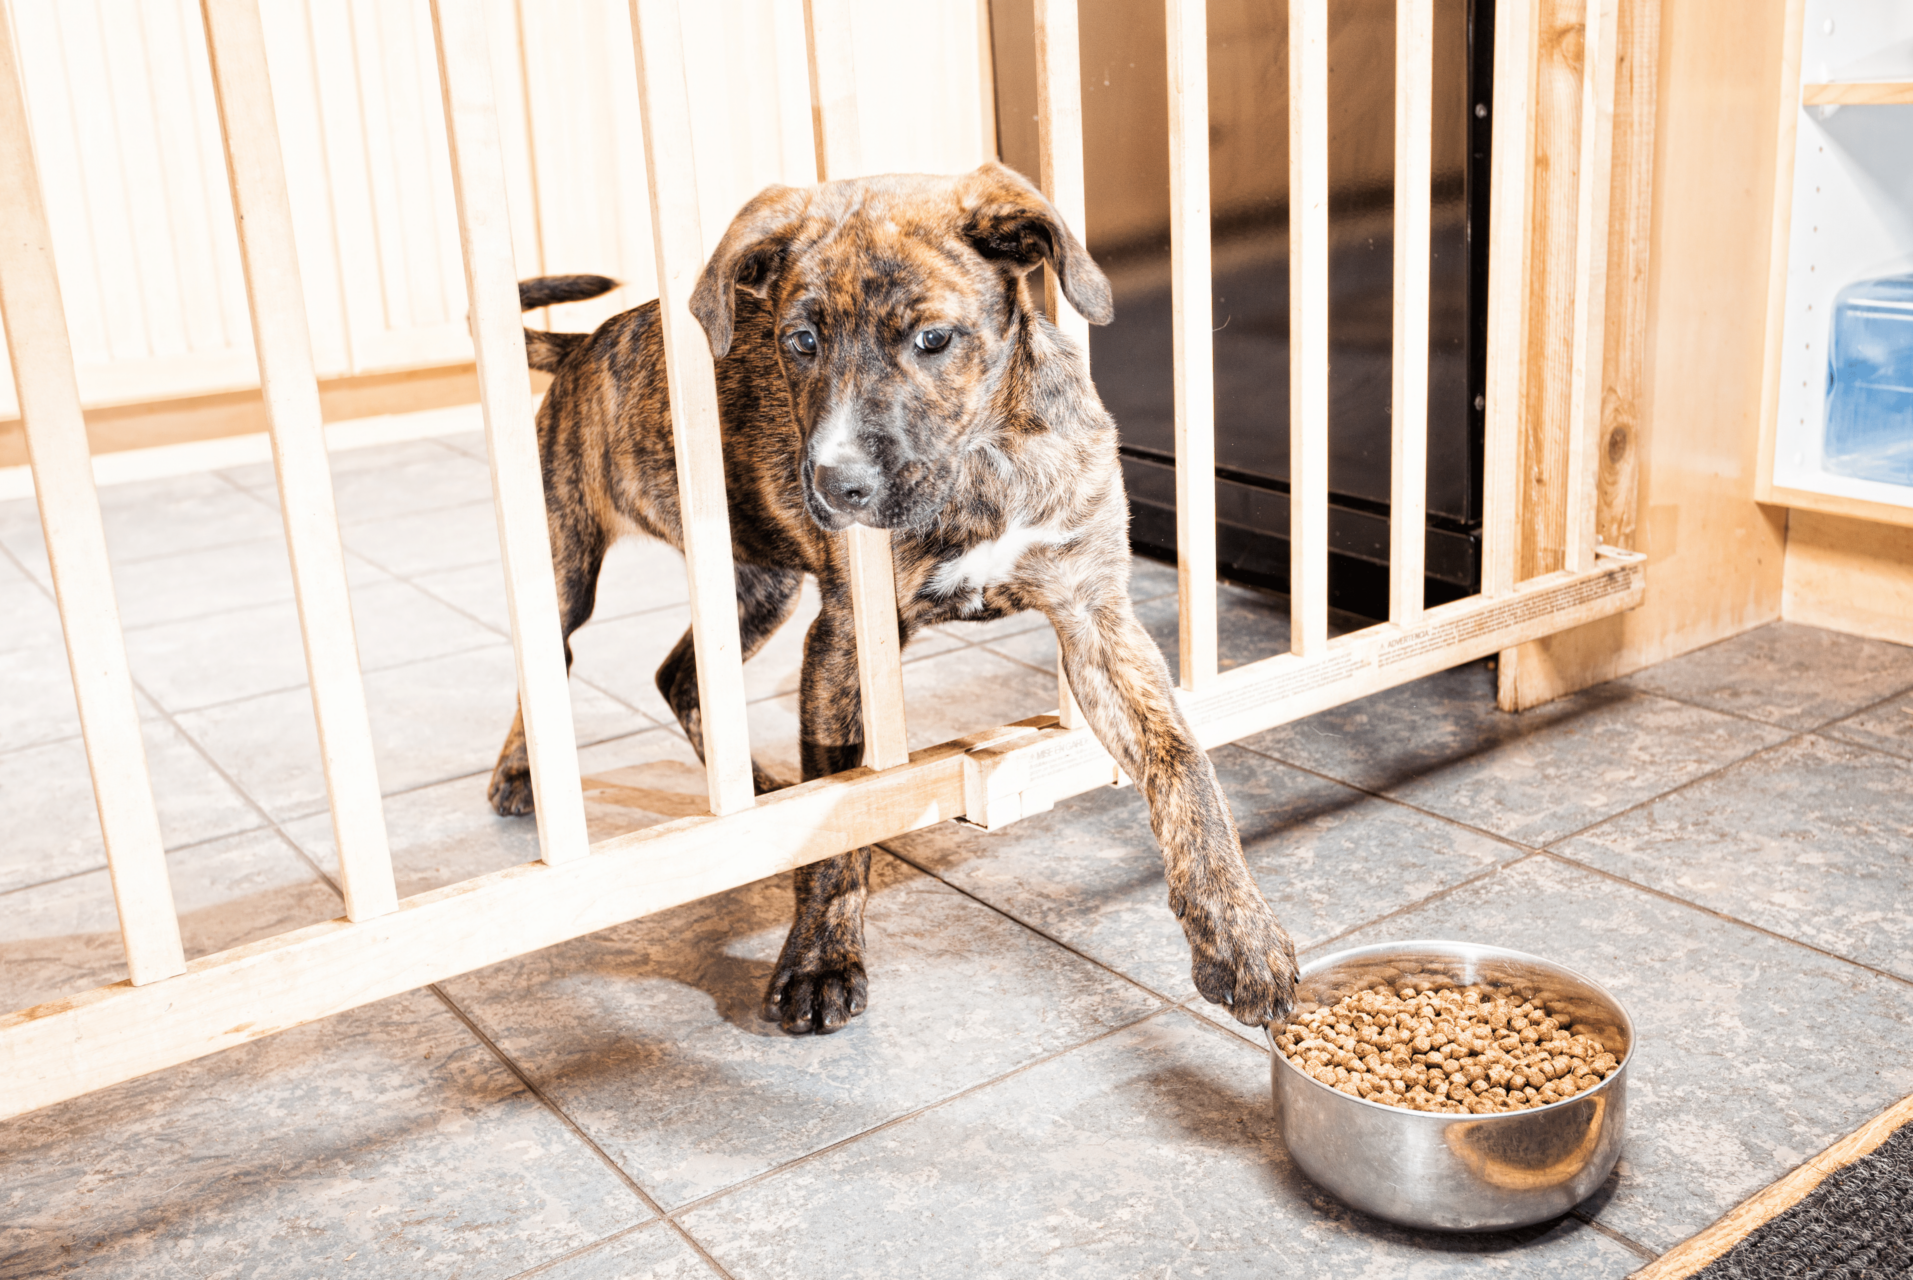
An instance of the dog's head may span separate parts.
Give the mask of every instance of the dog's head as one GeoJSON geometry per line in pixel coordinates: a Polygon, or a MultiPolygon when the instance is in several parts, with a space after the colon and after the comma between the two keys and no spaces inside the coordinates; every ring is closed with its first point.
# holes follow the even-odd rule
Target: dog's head
{"type": "Polygon", "coordinates": [[[701,276],[690,302],[718,358],[728,353],[733,339],[737,288],[764,299],[803,444],[798,466],[809,511],[823,528],[836,530],[857,522],[880,528],[924,527],[948,500],[963,452],[979,443],[993,396],[1027,317],[1023,277],[1045,263],[1070,303],[1095,324],[1112,319],[1109,283],[1053,207],[1027,179],[993,162],[961,177],[896,176],[835,182],[808,189],[770,187],[740,210],[701,276]]]}

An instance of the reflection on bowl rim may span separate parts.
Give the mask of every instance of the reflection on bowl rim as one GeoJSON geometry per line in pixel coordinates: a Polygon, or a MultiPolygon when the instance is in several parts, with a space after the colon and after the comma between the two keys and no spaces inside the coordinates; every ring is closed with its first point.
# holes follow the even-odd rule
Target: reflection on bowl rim
{"type": "Polygon", "coordinates": [[[1593,1097],[1623,1076],[1638,1047],[1638,1037],[1630,1012],[1606,987],[1571,967],[1533,954],[1491,944],[1435,939],[1412,939],[1345,949],[1300,966],[1297,983],[1308,974],[1353,959],[1423,948],[1433,950],[1467,948],[1490,953],[1486,958],[1534,962],[1560,972],[1586,985],[1614,1007],[1628,1036],[1628,1048],[1613,1070],[1592,1088],[1540,1106],[1487,1114],[1416,1111],[1410,1108],[1389,1106],[1345,1093],[1320,1081],[1293,1063],[1274,1044],[1273,1023],[1266,1029],[1271,1056],[1312,1086],[1346,1101],[1401,1116],[1448,1124],[1467,1118],[1480,1122],[1511,1121],[1543,1114],[1551,1108],[1593,1097]]]}

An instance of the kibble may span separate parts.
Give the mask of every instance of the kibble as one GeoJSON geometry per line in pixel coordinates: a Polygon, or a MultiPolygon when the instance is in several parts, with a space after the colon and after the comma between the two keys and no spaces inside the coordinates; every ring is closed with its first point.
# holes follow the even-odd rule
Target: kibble
{"type": "Polygon", "coordinates": [[[1434,986],[1426,981],[1394,989],[1379,987],[1350,993],[1332,1006],[1307,1007],[1274,1038],[1275,1049],[1304,1073],[1338,1091],[1384,1105],[1429,1112],[1488,1114],[1543,1107],[1591,1089],[1618,1068],[1618,1060],[1599,1039],[1571,1031],[1567,1014],[1536,997],[1481,987],[1434,986]]]}

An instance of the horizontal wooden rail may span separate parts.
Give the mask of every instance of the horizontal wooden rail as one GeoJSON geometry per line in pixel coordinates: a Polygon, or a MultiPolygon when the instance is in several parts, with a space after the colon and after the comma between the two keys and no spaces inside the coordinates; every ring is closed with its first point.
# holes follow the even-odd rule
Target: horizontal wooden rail
{"type": "Polygon", "coordinates": [[[1898,105],[1913,104],[1913,81],[1889,81],[1891,82],[1815,83],[1802,85],[1802,105],[1898,105]]]}
{"type": "MultiPolygon", "coordinates": [[[[1041,717],[913,753],[906,765],[882,772],[861,768],[771,794],[740,815],[685,818],[598,843],[589,857],[556,866],[527,864],[404,900],[396,912],[360,924],[333,921],[193,961],[186,973],[149,988],[120,983],[0,1018],[0,1116],[22,1113],[74,1096],[951,818],[995,827],[1053,806],[1058,799],[1122,779],[1089,730],[1066,730],[1041,717]]],[[[1338,638],[1317,656],[1283,655],[1223,673],[1207,692],[1178,694],[1203,744],[1211,748],[1455,664],[1639,605],[1644,587],[1644,567],[1636,557],[1530,579],[1502,599],[1479,596],[1428,610],[1412,629],[1386,624],[1338,638]]]]}

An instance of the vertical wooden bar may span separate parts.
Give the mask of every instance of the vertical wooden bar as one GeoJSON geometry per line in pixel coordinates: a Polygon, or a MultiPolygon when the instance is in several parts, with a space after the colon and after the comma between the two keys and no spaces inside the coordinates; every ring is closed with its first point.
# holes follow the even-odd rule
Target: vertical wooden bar
{"type": "Polygon", "coordinates": [[[632,0],[631,10],[669,396],[671,406],[681,524],[690,595],[704,757],[711,810],[718,815],[742,811],[754,803],[735,577],[714,369],[708,339],[687,305],[705,260],[678,0],[632,0]]]}
{"type": "Polygon", "coordinates": [[[1291,0],[1289,11],[1289,222],[1291,393],[1291,453],[1290,457],[1292,650],[1297,656],[1314,657],[1327,649],[1329,357],[1328,0],[1291,0]]]}
{"type": "Polygon", "coordinates": [[[293,578],[348,917],[361,921],[396,909],[397,900],[334,499],[292,222],[257,0],[201,0],[218,109],[293,578]]]}
{"type": "Polygon", "coordinates": [[[1213,347],[1206,14],[1205,0],[1165,0],[1165,25],[1168,65],[1172,306],[1179,611],[1179,679],[1184,690],[1200,690],[1212,683],[1218,671],[1213,347]]]}
{"type": "Polygon", "coordinates": [[[31,143],[9,0],[0,0],[0,213],[0,306],[88,760],[131,981],[137,986],[182,973],[186,967],[116,600],[43,198],[31,143]]]}
{"type": "Polygon", "coordinates": [[[483,15],[469,0],[432,0],[431,6],[483,413],[488,441],[523,720],[543,859],[553,863],[585,856],[588,845],[535,427],[532,414],[506,200],[507,194],[483,15]]]}
{"type": "Polygon", "coordinates": [[[1597,535],[1599,448],[1604,395],[1609,222],[1611,204],[1618,0],[1587,0],[1582,76],[1583,80],[1571,360],[1571,393],[1565,487],[1566,506],[1564,568],[1578,573],[1592,568],[1597,535]]]}
{"type": "Polygon", "coordinates": [[[1427,408],[1429,356],[1432,184],[1434,23],[1433,0],[1396,0],[1396,40],[1392,436],[1392,480],[1390,528],[1390,621],[1407,628],[1416,624],[1424,610],[1425,595],[1427,408]]]}
{"type": "MultiPolygon", "coordinates": [[[[1605,361],[1609,370],[1603,395],[1601,433],[1596,445],[1598,460],[1597,539],[1619,548],[1635,548],[1639,439],[1645,389],[1649,247],[1651,242],[1655,103],[1661,8],[1660,0],[1626,0],[1617,25],[1616,113],[1612,154],[1613,184],[1609,225],[1609,304],[1606,314],[1605,361]]],[[[1779,137],[1779,156],[1792,156],[1791,132],[1779,137]]],[[[1759,474],[1771,477],[1771,458],[1766,459],[1759,474]]],[[[1770,335],[1768,351],[1778,352],[1778,337],[1770,335]]],[[[1790,128],[1798,113],[1790,106],[1786,117],[1790,128]]],[[[1769,394],[1778,386],[1770,374],[1769,394]]],[[[1784,253],[1777,259],[1784,273],[1784,253]]]]}
{"type": "MultiPolygon", "coordinates": [[[[1039,162],[1038,185],[1066,223],[1082,239],[1087,239],[1085,186],[1083,162],[1078,13],[1076,0],[1034,0],[1033,14],[1036,62],[1039,162]]],[[[1087,363],[1090,350],[1088,321],[1071,307],[1058,288],[1054,271],[1044,271],[1044,303],[1047,314],[1062,333],[1078,347],[1087,363]]],[[[1057,676],[1060,722],[1069,729],[1084,724],[1060,657],[1062,650],[1059,636],[1057,676]]]]}
{"type": "MultiPolygon", "coordinates": [[[[908,754],[894,570],[889,531],[856,524],[846,530],[864,733],[864,764],[882,770],[908,762],[908,754]]],[[[858,175],[862,165],[850,15],[846,0],[804,0],[819,181],[829,181],[858,175]]]]}
{"type": "Polygon", "coordinates": [[[1527,323],[1533,84],[1539,0],[1500,0],[1496,8],[1493,135],[1491,152],[1486,415],[1484,459],[1483,595],[1498,596],[1513,592],[1519,529],[1518,473],[1527,323]]]}

